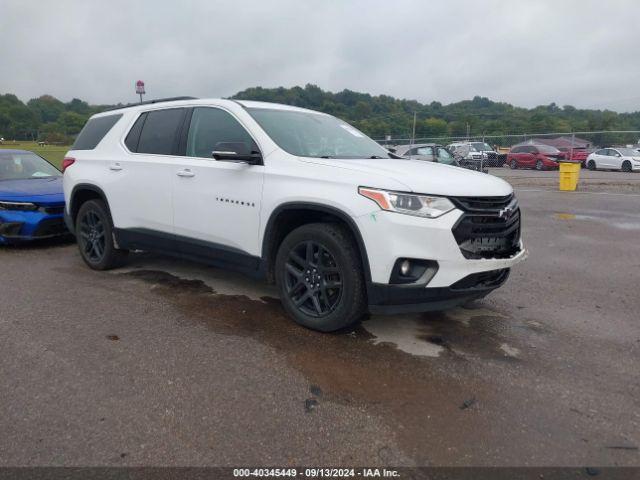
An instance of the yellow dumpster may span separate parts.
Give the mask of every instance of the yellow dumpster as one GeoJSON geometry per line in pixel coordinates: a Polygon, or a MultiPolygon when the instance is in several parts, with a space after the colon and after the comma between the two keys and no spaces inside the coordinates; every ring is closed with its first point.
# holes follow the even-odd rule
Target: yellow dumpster
{"type": "Polygon", "coordinates": [[[581,166],[580,162],[574,162],[560,161],[559,168],[559,172],[560,180],[559,187],[561,191],[575,191],[578,183],[581,166]]]}

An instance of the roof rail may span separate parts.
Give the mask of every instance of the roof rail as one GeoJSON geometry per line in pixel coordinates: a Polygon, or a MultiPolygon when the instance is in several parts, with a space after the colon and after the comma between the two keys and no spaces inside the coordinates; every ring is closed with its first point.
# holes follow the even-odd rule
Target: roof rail
{"type": "Polygon", "coordinates": [[[120,106],[116,106],[103,110],[103,112],[128,108],[144,105],[174,101],[187,100],[194,100],[198,97],[184,96],[179,96],[177,97],[173,97],[157,99],[136,103],[131,103],[126,105],[120,106]]]}

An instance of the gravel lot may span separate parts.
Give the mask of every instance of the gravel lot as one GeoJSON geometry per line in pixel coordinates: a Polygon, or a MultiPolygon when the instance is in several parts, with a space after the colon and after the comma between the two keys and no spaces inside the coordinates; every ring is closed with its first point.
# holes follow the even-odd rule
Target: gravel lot
{"type": "Polygon", "coordinates": [[[544,180],[523,181],[539,172],[501,170],[516,185],[524,216],[524,237],[531,257],[513,270],[508,284],[482,301],[444,313],[371,318],[351,332],[320,334],[296,326],[285,317],[272,288],[245,278],[203,266],[141,254],[133,256],[127,268],[107,273],[92,272],[83,265],[72,243],[0,249],[0,411],[0,465],[261,465],[550,465],[640,465],[640,283],[640,196],[633,193],[640,175],[627,174],[631,190],[621,185],[621,173],[581,172],[608,185],[594,189],[583,184],[580,193],[543,191],[557,180],[557,172],[543,172],[544,180]]]}

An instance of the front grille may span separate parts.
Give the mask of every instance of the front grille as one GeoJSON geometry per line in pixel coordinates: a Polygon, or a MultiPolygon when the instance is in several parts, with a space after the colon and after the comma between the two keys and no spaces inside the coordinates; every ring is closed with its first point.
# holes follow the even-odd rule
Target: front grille
{"type": "Polygon", "coordinates": [[[55,218],[51,219],[46,219],[41,222],[38,226],[33,235],[35,237],[45,237],[65,234],[68,232],[62,218],[55,218]]]}
{"type": "Polygon", "coordinates": [[[495,258],[507,258],[518,252],[519,247],[521,224],[520,220],[521,214],[516,200],[513,195],[502,197],[455,197],[450,199],[456,206],[465,212],[453,228],[453,234],[464,257],[470,259],[495,258]]]}
{"type": "Polygon", "coordinates": [[[481,289],[490,288],[496,288],[506,281],[510,272],[510,269],[504,269],[482,272],[471,274],[455,283],[451,287],[451,289],[456,290],[481,289]]]}
{"type": "Polygon", "coordinates": [[[22,222],[5,222],[7,223],[0,222],[0,236],[9,237],[15,237],[19,236],[22,228],[23,224],[22,222]]]}
{"type": "Polygon", "coordinates": [[[63,214],[64,212],[64,205],[60,205],[62,206],[44,206],[40,207],[40,211],[44,213],[52,215],[56,215],[63,214]]]}

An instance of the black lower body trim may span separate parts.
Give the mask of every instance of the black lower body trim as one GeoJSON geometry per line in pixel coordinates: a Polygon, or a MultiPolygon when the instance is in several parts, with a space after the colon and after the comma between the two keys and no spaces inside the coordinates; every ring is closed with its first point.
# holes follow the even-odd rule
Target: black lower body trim
{"type": "Polygon", "coordinates": [[[450,287],[439,287],[429,288],[412,286],[369,283],[367,287],[369,306],[369,312],[377,314],[386,314],[409,313],[445,310],[485,296],[492,291],[505,283],[508,277],[509,269],[485,272],[479,274],[473,274],[458,282],[450,287]]]}
{"type": "Polygon", "coordinates": [[[142,250],[190,260],[220,268],[238,271],[254,277],[262,278],[264,274],[263,263],[260,257],[253,256],[241,250],[214,243],[146,229],[114,229],[118,248],[133,250],[142,250]]]}

